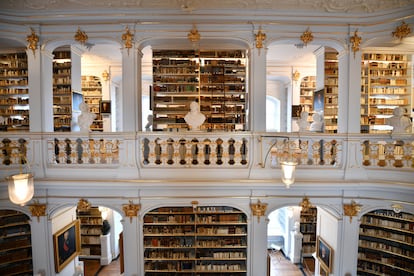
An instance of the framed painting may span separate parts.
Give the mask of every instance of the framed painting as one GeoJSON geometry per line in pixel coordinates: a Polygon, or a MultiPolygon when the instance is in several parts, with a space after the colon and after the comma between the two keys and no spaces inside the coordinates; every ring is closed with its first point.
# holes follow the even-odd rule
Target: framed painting
{"type": "Polygon", "coordinates": [[[80,236],[80,220],[75,220],[63,228],[58,231],[53,235],[55,264],[55,270],[57,274],[70,262],[77,256],[81,253],[80,236]]]}
{"type": "Polygon", "coordinates": [[[324,265],[320,264],[319,268],[319,272],[320,276],[329,276],[329,271],[324,265]]]}
{"type": "Polygon", "coordinates": [[[111,101],[103,100],[101,101],[100,102],[100,113],[103,114],[111,114],[111,101]]]}
{"type": "Polygon", "coordinates": [[[328,272],[331,272],[332,270],[332,263],[333,251],[331,247],[319,236],[317,238],[317,255],[318,259],[321,264],[321,265],[326,267],[328,272]]]}

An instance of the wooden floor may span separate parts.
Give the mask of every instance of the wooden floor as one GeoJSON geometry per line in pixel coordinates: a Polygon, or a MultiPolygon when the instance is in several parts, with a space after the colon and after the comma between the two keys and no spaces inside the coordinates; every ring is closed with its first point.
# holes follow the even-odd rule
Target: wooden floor
{"type": "MultiPolygon", "coordinates": [[[[303,265],[299,265],[293,264],[290,260],[285,257],[281,251],[275,251],[270,254],[270,276],[313,276],[314,266],[312,259],[306,259],[303,265]]],[[[84,276],[120,276],[120,268],[119,259],[115,259],[117,260],[113,260],[111,264],[104,266],[100,266],[99,260],[84,260],[84,276]]]]}

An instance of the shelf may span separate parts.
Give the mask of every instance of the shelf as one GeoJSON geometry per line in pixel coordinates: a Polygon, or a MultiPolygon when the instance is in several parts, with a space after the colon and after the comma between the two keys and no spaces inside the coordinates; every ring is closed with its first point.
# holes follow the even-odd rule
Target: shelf
{"type": "Polygon", "coordinates": [[[145,271],[146,275],[163,275],[163,273],[174,271],[199,273],[229,273],[236,272],[245,275],[247,260],[247,218],[244,213],[231,207],[212,206],[194,208],[190,207],[162,207],[147,213],[144,217],[144,225],[143,229],[144,239],[144,251],[145,271]]]}
{"type": "Polygon", "coordinates": [[[103,221],[98,207],[91,207],[86,210],[77,210],[77,217],[80,221],[81,235],[81,253],[80,257],[85,258],[91,258],[93,259],[100,258],[101,254],[101,249],[100,238],[102,231],[102,227],[103,221]]]}
{"type": "Polygon", "coordinates": [[[189,106],[192,101],[200,102],[200,110],[207,117],[201,128],[206,130],[225,130],[246,129],[246,118],[247,110],[246,95],[246,54],[244,50],[205,51],[184,50],[153,50],[153,87],[152,91],[153,115],[153,130],[166,130],[176,128],[189,128],[185,122],[184,117],[190,110],[189,106]],[[213,107],[219,103],[221,104],[220,113],[213,107]]]}
{"type": "Polygon", "coordinates": [[[379,273],[384,273],[388,275],[406,275],[414,273],[414,250],[412,245],[414,238],[414,216],[410,214],[401,212],[397,214],[390,210],[377,210],[366,214],[362,217],[359,234],[358,263],[358,270],[379,273]]]}

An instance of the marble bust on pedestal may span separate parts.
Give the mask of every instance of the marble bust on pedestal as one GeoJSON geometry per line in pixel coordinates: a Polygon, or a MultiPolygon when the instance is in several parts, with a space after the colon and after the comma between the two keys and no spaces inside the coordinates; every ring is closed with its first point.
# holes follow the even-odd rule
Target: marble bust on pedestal
{"type": "Polygon", "coordinates": [[[205,115],[200,112],[199,105],[198,103],[194,101],[195,102],[191,102],[190,107],[190,112],[187,113],[184,118],[185,122],[188,124],[191,130],[200,130],[200,127],[204,122],[206,118],[205,115]]]}

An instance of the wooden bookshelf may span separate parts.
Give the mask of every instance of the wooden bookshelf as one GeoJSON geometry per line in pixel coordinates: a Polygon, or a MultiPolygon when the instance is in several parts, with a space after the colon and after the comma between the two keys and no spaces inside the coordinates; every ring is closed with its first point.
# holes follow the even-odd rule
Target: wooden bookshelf
{"type": "Polygon", "coordinates": [[[316,235],[317,213],[317,209],[318,208],[314,207],[307,210],[302,210],[300,214],[300,231],[303,235],[302,246],[302,257],[311,257],[314,252],[316,252],[316,235]]]}
{"type": "Polygon", "coordinates": [[[162,207],[151,211],[144,216],[144,245],[145,275],[162,275],[178,273],[188,275],[224,275],[247,275],[247,215],[235,208],[222,206],[196,207],[162,207]]]}
{"type": "Polygon", "coordinates": [[[84,98],[84,102],[88,104],[90,111],[96,115],[96,117],[91,126],[91,131],[103,131],[103,123],[102,116],[100,112],[100,103],[102,99],[102,86],[100,78],[96,76],[82,76],[82,93],[84,98]]]}
{"type": "Polygon", "coordinates": [[[103,222],[101,213],[98,207],[92,207],[86,210],[77,210],[77,217],[80,221],[81,235],[81,251],[80,258],[100,259],[101,255],[101,244],[100,237],[102,233],[102,226],[103,222]]]}
{"type": "Polygon", "coordinates": [[[337,52],[333,49],[327,48],[325,52],[325,63],[324,76],[325,80],[324,107],[324,132],[331,133],[337,133],[338,105],[338,75],[339,73],[337,52]]]}

